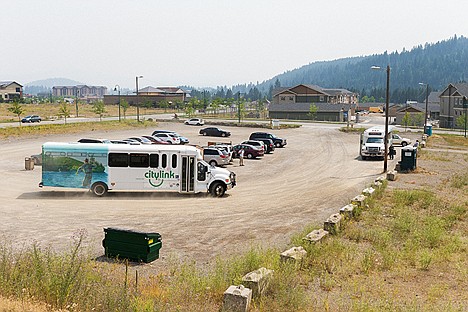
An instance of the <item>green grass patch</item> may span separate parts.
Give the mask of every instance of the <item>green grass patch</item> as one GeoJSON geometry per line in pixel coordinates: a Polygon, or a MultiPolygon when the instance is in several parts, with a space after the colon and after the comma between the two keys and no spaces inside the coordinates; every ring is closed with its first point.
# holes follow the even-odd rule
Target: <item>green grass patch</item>
{"type": "Polygon", "coordinates": [[[155,122],[150,121],[138,122],[135,120],[122,120],[122,122],[116,121],[87,122],[60,124],[45,124],[30,126],[0,128],[0,139],[10,138],[11,137],[34,136],[39,136],[53,134],[67,134],[78,133],[88,131],[101,131],[122,130],[138,128],[146,128],[155,126],[155,122]]]}
{"type": "Polygon", "coordinates": [[[339,131],[347,133],[362,133],[364,132],[366,128],[362,127],[341,127],[339,130],[339,131]]]}

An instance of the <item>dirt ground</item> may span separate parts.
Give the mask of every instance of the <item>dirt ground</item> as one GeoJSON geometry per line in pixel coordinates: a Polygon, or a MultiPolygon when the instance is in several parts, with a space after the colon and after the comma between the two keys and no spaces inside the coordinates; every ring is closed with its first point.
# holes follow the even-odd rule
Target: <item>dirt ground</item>
{"type": "MultiPolygon", "coordinates": [[[[217,256],[233,254],[244,251],[254,245],[285,247],[291,235],[307,225],[314,224],[320,225],[330,214],[335,212],[382,173],[383,161],[361,161],[358,156],[360,135],[338,132],[339,125],[309,124],[297,129],[273,130],[275,134],[288,140],[288,145],[258,160],[245,160],[246,165],[239,168],[237,160],[226,168],[237,173],[238,185],[222,198],[213,198],[205,194],[189,196],[170,193],[111,193],[106,197],[98,198],[83,190],[41,189],[37,186],[41,179],[41,167],[37,165],[33,171],[24,170],[24,157],[40,153],[42,143],[49,141],[69,142],[84,137],[95,137],[121,139],[135,135],[150,134],[154,129],[101,133],[92,132],[76,135],[13,139],[1,142],[0,183],[0,235],[12,241],[18,249],[35,242],[59,250],[67,247],[72,241],[71,237],[79,231],[86,231],[87,237],[86,242],[92,254],[97,257],[102,256],[104,252],[101,242],[104,237],[103,228],[116,227],[161,233],[163,240],[161,259],[149,265],[156,270],[172,259],[192,260],[202,264],[217,256]]],[[[199,136],[197,127],[174,123],[159,123],[156,128],[174,130],[190,139],[191,143],[205,145],[209,141],[222,139],[199,136]]],[[[232,137],[224,140],[237,143],[248,138],[250,133],[261,129],[249,128],[225,127],[232,132],[232,137]]],[[[397,157],[388,164],[392,169],[400,154],[397,147],[397,157]]]]}

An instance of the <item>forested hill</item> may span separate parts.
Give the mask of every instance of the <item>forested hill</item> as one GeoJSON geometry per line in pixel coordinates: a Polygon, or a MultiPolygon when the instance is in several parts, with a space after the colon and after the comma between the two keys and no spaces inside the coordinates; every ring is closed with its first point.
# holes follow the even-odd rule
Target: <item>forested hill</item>
{"type": "Polygon", "coordinates": [[[425,93],[421,91],[420,82],[429,84],[431,90],[440,90],[451,82],[468,81],[468,38],[456,36],[450,39],[432,44],[419,45],[410,50],[367,56],[348,58],[331,61],[312,63],[276,76],[256,86],[261,93],[268,93],[276,86],[293,86],[301,83],[318,85],[325,88],[343,88],[357,92],[363,97],[364,95],[373,96],[378,100],[385,97],[385,72],[371,70],[371,66],[379,66],[384,69],[390,64],[391,72],[390,86],[392,102],[404,102],[408,100],[421,100],[425,93]]]}

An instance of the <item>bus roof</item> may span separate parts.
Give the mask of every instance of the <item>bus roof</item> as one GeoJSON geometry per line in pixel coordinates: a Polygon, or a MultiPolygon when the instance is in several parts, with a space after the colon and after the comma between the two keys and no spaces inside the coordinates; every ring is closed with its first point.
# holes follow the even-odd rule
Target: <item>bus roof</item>
{"type": "Polygon", "coordinates": [[[134,152],[148,153],[163,152],[169,152],[187,154],[197,154],[198,150],[195,146],[187,145],[173,145],[151,144],[142,144],[136,145],[128,144],[86,143],[70,142],[72,143],[56,142],[47,142],[43,144],[43,150],[84,150],[82,151],[90,150],[104,150],[110,152],[125,152],[129,153],[134,152]]]}

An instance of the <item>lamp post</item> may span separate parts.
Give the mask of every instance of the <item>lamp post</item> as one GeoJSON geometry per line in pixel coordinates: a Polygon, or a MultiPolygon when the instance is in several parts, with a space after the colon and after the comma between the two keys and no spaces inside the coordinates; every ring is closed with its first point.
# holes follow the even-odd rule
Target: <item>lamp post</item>
{"type": "Polygon", "coordinates": [[[238,91],[238,102],[237,100],[238,104],[237,102],[238,106],[237,104],[238,108],[238,123],[240,123],[241,116],[240,107],[240,91],[238,91]]]}
{"type": "Polygon", "coordinates": [[[114,91],[117,91],[118,90],[118,113],[119,123],[121,120],[121,102],[120,98],[121,90],[119,85],[116,85],[114,89],[114,91]],[[117,88],[118,86],[118,89],[117,88]]]}
{"type": "Polygon", "coordinates": [[[143,78],[143,76],[136,76],[136,101],[137,115],[137,119],[138,123],[140,121],[139,116],[139,95],[138,80],[139,78],[143,78]]]}
{"type": "MultiPolygon", "coordinates": [[[[385,122],[384,149],[385,147],[384,156],[384,173],[387,172],[388,163],[387,158],[388,160],[388,120],[389,102],[389,98],[390,76],[390,70],[391,70],[389,65],[387,65],[386,70],[386,95],[385,116],[385,122]]],[[[371,69],[378,70],[382,70],[384,69],[378,66],[372,66],[371,69]]]]}
{"type": "Polygon", "coordinates": [[[79,114],[78,107],[78,101],[79,91],[77,88],[76,93],[75,105],[76,115],[75,113],[76,117],[78,117],[78,112],[79,114]]]}
{"type": "Polygon", "coordinates": [[[423,133],[426,134],[427,134],[427,127],[428,109],[428,97],[429,85],[425,83],[421,83],[420,81],[419,85],[424,86],[426,86],[426,91],[425,108],[425,113],[424,128],[423,133]]]}

